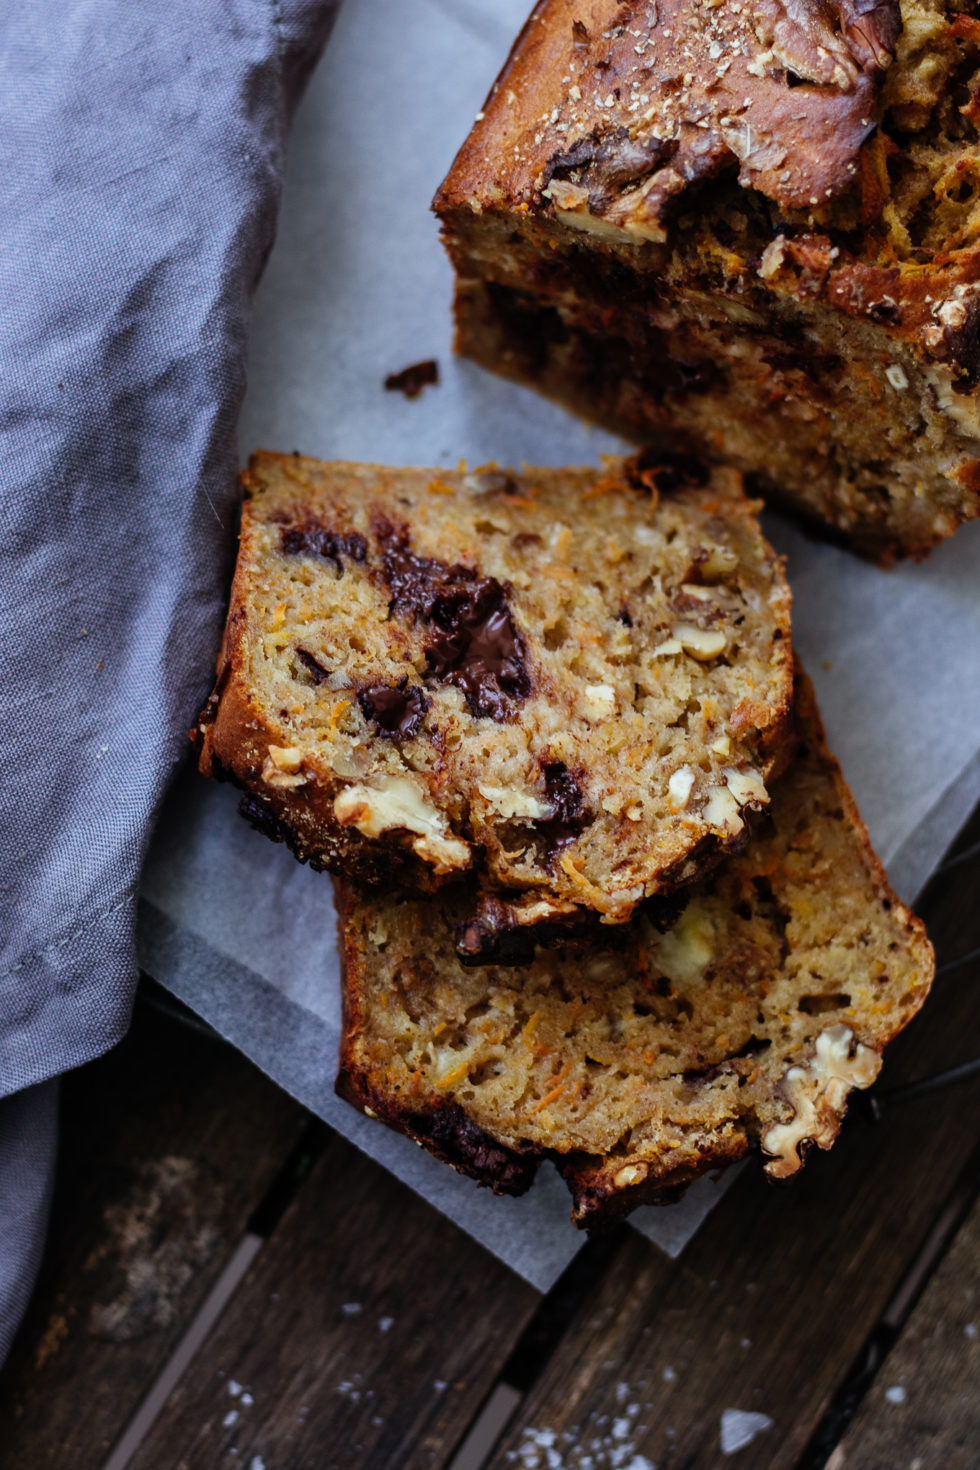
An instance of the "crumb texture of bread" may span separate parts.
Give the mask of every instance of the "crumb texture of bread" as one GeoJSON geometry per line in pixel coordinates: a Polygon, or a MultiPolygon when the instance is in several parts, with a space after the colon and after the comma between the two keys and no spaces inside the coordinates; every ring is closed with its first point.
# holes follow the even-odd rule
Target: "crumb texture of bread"
{"type": "Polygon", "coordinates": [[[454,1145],[434,1150],[456,1167],[495,1187],[506,1157],[527,1183],[536,1160],[554,1159],[572,1191],[576,1223],[594,1225],[669,1195],[702,1173],[760,1148],[773,1178],[795,1174],[809,1146],[829,1147],[839,1130],[850,1089],[867,1087],[879,1072],[881,1051],[919,1009],[931,984],[934,957],[922,925],[892,894],[839,770],[825,745],[810,689],[800,689],[801,747],[775,789],[764,832],[696,889],[677,923],[660,935],[642,918],[616,933],[619,943],[548,951],[523,970],[460,967],[451,944],[458,897],[398,902],[340,886],[345,1025],[338,1091],[428,1146],[433,1120],[445,1117],[454,1145]],[[504,1152],[493,1170],[483,1168],[452,1121],[462,1118],[504,1152]]]}
{"type": "Polygon", "coordinates": [[[747,839],[748,815],[768,805],[767,782],[786,761],[792,734],[792,662],[789,595],[780,561],[768,547],[736,473],[665,455],[610,462],[602,469],[449,472],[321,463],[288,456],[258,455],[247,473],[240,549],[217,686],[198,727],[202,770],[233,779],[250,793],[249,815],[304,858],[345,875],[426,892],[467,871],[514,902],[521,926],[561,922],[585,910],[605,923],[623,923],[642,900],[690,881],[747,839]]]}
{"type": "Polygon", "coordinates": [[[456,272],[457,347],[486,366],[522,381],[640,442],[681,444],[755,475],[764,492],[875,560],[921,555],[980,511],[980,25],[968,0],[882,0],[870,6],[767,0],[749,12],[732,0],[661,0],[624,7],[611,0],[540,0],[434,204],[456,272]]]}

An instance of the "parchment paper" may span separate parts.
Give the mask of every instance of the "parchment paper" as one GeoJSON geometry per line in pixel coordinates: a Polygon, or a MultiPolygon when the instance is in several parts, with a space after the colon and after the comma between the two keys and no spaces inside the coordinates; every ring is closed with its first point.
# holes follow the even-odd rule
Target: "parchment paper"
{"type": "MultiPolygon", "coordinates": [[[[256,446],[334,457],[412,464],[592,462],[619,443],[534,395],[452,358],[450,344],[451,276],[428,205],[527,12],[526,0],[348,0],[296,124],[279,237],[258,300],[240,442],[243,458],[256,446]],[[411,402],[381,389],[384,375],[428,356],[438,358],[443,383],[411,402]]],[[[176,785],[154,842],[143,888],[140,956],[145,967],[286,1088],[542,1289],[549,1286],[582,1241],[568,1222],[569,1196],[550,1170],[523,1200],[497,1200],[335,1099],[331,1093],[340,1019],[330,883],[248,828],[236,814],[237,794],[186,772],[176,785]]],[[[968,527],[921,566],[882,573],[770,516],[766,532],[789,559],[797,646],[817,685],[830,736],[879,850],[902,896],[912,898],[980,794],[980,524],[968,527]]],[[[701,1182],[678,1207],[639,1212],[634,1223],[671,1253],[678,1252],[729,1180],[701,1182]]]]}

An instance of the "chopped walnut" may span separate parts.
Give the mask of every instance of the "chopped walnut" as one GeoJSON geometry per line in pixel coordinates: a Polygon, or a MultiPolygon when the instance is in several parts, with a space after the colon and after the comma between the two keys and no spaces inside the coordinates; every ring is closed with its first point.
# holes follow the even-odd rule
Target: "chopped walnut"
{"type": "Polygon", "coordinates": [[[406,777],[387,776],[375,787],[353,785],[342,791],[334,800],[334,814],[341,825],[353,825],[368,838],[376,838],[387,830],[400,829],[419,834],[412,846],[417,855],[434,866],[436,874],[469,867],[470,850],[467,844],[446,835],[446,819],[436,808],[422,799],[415,784],[406,777]]]}
{"type": "Polygon", "coordinates": [[[302,751],[296,748],[270,745],[261,772],[261,779],[268,786],[278,789],[296,788],[305,784],[307,779],[301,770],[303,755],[302,751]]]}
{"type": "Polygon", "coordinates": [[[765,1168],[772,1178],[785,1178],[798,1171],[802,1164],[801,1145],[813,1142],[823,1149],[829,1148],[838,1134],[847,1094],[853,1088],[867,1088],[875,1079],[882,1063],[876,1050],[856,1041],[850,1026],[836,1025],[821,1033],[817,1039],[815,1057],[807,1064],[790,1066],[783,1078],[783,1091],[793,1110],[793,1117],[787,1122],[773,1126],[762,1140],[763,1150],[773,1157],[765,1168]]]}
{"type": "Polygon", "coordinates": [[[703,629],[692,624],[675,624],[672,630],[674,637],[680,644],[684,652],[699,661],[707,662],[723,653],[727,645],[727,634],[719,629],[703,629]]]}

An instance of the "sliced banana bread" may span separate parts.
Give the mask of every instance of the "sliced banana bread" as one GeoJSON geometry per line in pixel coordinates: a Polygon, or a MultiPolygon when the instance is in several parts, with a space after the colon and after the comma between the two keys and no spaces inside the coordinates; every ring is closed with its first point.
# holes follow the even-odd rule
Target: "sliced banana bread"
{"type": "Polygon", "coordinates": [[[457,346],[488,367],[519,378],[640,442],[685,446],[755,473],[766,492],[872,557],[919,556],[980,511],[980,29],[975,0],[667,0],[539,0],[435,202],[456,272],[457,346]]]}
{"type": "MultiPolygon", "coordinates": [[[[499,891],[496,910],[504,926],[566,923],[585,911],[619,923],[644,899],[689,881],[745,839],[747,812],[768,804],[766,781],[789,756],[792,692],[789,597],[780,561],[767,545],[735,472],[662,455],[593,469],[455,472],[339,464],[261,453],[246,474],[240,551],[216,688],[196,730],[203,772],[233,778],[251,794],[249,815],[313,863],[360,881],[394,881],[413,891],[429,891],[462,872],[479,872],[484,892],[499,891]]],[[[467,931],[476,954],[492,929],[484,912],[467,931]]]]}
{"type": "Polygon", "coordinates": [[[465,900],[380,900],[340,884],[345,1026],[337,1091],[499,1192],[520,1193],[545,1157],[556,1161],[573,1194],[575,1223],[591,1226],[670,1195],[698,1175],[760,1146],[773,1178],[795,1174],[810,1143],[829,1148],[839,1131],[848,1091],[874,1081],[883,1048],[920,1008],[931,983],[934,957],[922,925],[892,894],[837,765],[826,748],[811,690],[800,681],[801,746],[751,844],[697,887],[674,928],[659,936],[642,917],[614,933],[620,944],[546,952],[523,971],[459,966],[450,935],[465,900]]]}

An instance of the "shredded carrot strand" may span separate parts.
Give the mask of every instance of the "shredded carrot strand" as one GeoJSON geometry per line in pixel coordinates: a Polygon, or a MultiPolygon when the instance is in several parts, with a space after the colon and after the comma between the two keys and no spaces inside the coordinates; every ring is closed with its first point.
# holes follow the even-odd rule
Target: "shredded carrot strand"
{"type": "Polygon", "coordinates": [[[566,853],[560,859],[560,863],[563,869],[574,883],[588,893],[595,907],[602,913],[608,912],[614,905],[607,896],[582,873],[577,869],[570,854],[566,853]]]}
{"type": "Polygon", "coordinates": [[[621,491],[624,487],[622,480],[611,477],[603,477],[598,480],[587,490],[582,495],[582,499],[592,499],[612,492],[621,491]]]}
{"type": "Polygon", "coordinates": [[[468,1071],[469,1065],[468,1061],[464,1060],[442,1077],[436,1080],[435,1085],[439,1090],[444,1090],[454,1085],[465,1077],[468,1071]]]}
{"type": "Polygon", "coordinates": [[[524,1027],[521,1038],[523,1042],[530,1043],[541,1019],[541,1012],[534,1012],[524,1027]]]}
{"type": "Polygon", "coordinates": [[[557,1075],[554,1085],[549,1092],[528,1110],[531,1115],[538,1113],[555,1100],[565,1091],[564,1081],[571,1067],[571,1061],[565,1063],[557,1075]]]}

